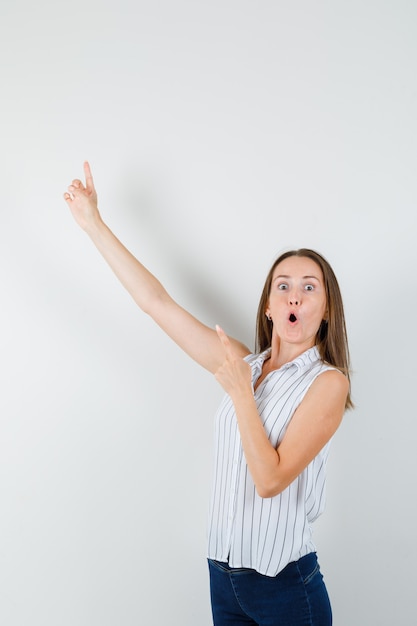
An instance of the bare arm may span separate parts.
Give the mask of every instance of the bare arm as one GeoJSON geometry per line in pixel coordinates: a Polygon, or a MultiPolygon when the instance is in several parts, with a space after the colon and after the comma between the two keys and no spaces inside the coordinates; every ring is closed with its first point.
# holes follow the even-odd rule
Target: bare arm
{"type": "Polygon", "coordinates": [[[274,448],[268,439],[259,415],[252,390],[250,366],[236,353],[224,332],[218,328],[218,333],[225,350],[225,361],[216,373],[216,378],[231,397],[234,404],[246,461],[258,493],[262,497],[272,497],[283,491],[310,463],[335,433],[343,417],[349,385],[347,378],[340,372],[331,370],[323,373],[314,381],[292,418],[283,439],[278,448],[274,448]]]}
{"type": "MultiPolygon", "coordinates": [[[[102,220],[98,209],[96,192],[89,164],[85,162],[84,169],[86,181],[85,185],[78,179],[73,180],[64,197],[77,223],[85,231],[118,278],[140,308],[152,318],[188,355],[205,368],[214,373],[224,360],[224,352],[215,330],[203,324],[176,303],[156,277],[147,270],[122,244],[102,220]]],[[[239,342],[231,340],[237,353],[242,357],[248,354],[249,350],[239,342]]]]}

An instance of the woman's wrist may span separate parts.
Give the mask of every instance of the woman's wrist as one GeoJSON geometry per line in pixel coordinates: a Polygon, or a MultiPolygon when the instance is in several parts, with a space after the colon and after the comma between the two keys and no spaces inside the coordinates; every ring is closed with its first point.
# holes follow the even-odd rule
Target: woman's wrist
{"type": "Polygon", "coordinates": [[[95,213],[88,218],[85,222],[83,229],[90,238],[94,240],[95,238],[100,236],[100,234],[103,230],[103,229],[107,228],[101,217],[100,212],[99,214],[98,208],[95,213]]]}

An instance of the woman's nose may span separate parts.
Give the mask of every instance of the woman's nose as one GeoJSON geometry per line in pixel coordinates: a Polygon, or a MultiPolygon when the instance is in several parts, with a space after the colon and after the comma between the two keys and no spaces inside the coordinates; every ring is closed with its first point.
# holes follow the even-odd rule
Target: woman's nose
{"type": "Polygon", "coordinates": [[[290,294],[289,299],[289,304],[293,306],[298,306],[300,303],[300,299],[298,295],[296,294],[290,294]]]}

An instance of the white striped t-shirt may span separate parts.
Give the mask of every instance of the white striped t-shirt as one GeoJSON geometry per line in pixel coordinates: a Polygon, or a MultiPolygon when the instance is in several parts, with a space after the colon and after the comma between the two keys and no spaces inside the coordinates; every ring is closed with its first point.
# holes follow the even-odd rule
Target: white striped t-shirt
{"type": "MultiPolygon", "coordinates": [[[[208,557],[215,560],[226,562],[232,567],[252,568],[267,576],[276,576],[288,563],[316,550],[312,540],[311,524],[323,512],[325,501],[325,471],[330,441],[302,473],[281,493],[271,498],[261,498],[257,493],[244,457],[234,408],[230,397],[226,395],[217,411],[215,423],[215,449],[213,486],[209,514],[208,537],[208,557]]],[[[276,448],[281,441],[291,418],[312,383],[319,374],[333,368],[321,360],[317,347],[313,347],[279,369],[269,373],[254,392],[255,399],[260,416],[272,445],[276,448]]],[[[250,355],[245,359],[251,365],[253,386],[260,375],[264,361],[269,355],[270,349],[258,355],[250,355]]]]}

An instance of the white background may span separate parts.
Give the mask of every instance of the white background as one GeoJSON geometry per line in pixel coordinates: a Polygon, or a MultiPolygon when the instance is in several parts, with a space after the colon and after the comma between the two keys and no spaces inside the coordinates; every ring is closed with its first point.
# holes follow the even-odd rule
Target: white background
{"type": "Polygon", "coordinates": [[[0,313],[1,386],[0,411],[0,622],[6,626],[157,626],[168,624],[208,626],[211,622],[205,555],[205,527],[211,465],[212,417],[222,392],[212,377],[186,358],[134,305],[70,215],[61,196],[72,179],[81,176],[83,160],[91,160],[103,218],[135,254],[161,279],[172,295],[209,325],[219,324],[253,348],[255,314],[264,278],[273,260],[285,248],[307,246],[321,251],[334,267],[344,295],[353,365],[353,392],[357,410],[348,413],[334,441],[330,460],[327,511],[316,525],[315,539],[333,605],[335,626],[383,626],[410,624],[415,617],[416,439],[415,414],[416,292],[417,4],[412,0],[296,1],[87,0],[57,1],[2,0],[0,7],[1,96],[0,313]]]}

